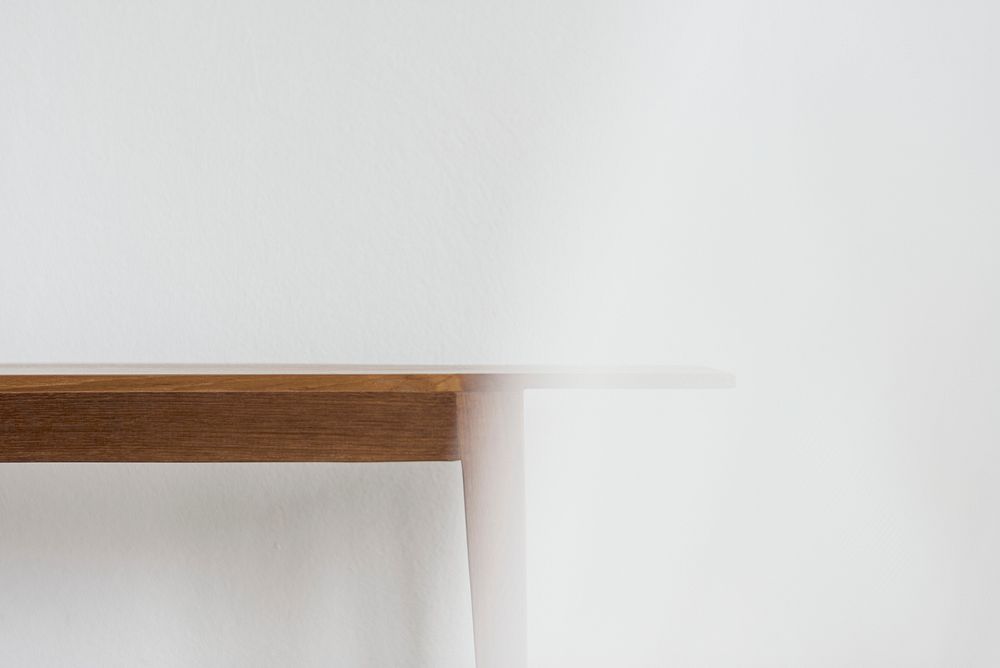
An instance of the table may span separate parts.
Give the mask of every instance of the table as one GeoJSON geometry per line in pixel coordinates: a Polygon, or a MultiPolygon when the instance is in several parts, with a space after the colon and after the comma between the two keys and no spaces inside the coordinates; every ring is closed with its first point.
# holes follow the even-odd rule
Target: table
{"type": "Polygon", "coordinates": [[[530,366],[320,366],[316,365],[224,366],[173,365],[159,366],[21,366],[0,366],[0,462],[375,462],[458,461],[462,463],[477,668],[517,668],[525,665],[525,523],[523,433],[523,391],[531,388],[715,388],[732,386],[733,378],[727,373],[701,367],[585,368],[530,366]]]}

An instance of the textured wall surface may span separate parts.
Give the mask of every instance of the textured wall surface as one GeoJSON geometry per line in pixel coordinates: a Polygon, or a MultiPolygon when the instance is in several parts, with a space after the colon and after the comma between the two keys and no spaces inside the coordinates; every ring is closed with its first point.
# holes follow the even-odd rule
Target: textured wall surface
{"type": "Polygon", "coordinates": [[[540,665],[605,666],[624,656],[636,666],[994,666],[1000,663],[1000,484],[1000,263],[998,28],[998,3],[975,0],[715,1],[583,0],[484,2],[241,1],[93,2],[5,0],[0,7],[0,362],[707,363],[736,372],[739,387],[729,394],[651,394],[634,409],[615,398],[537,393],[529,402],[529,464],[556,475],[530,482],[535,518],[561,530],[535,529],[533,649],[540,665]],[[602,446],[610,443],[628,459],[610,463],[602,446]],[[726,427],[708,432],[691,415],[726,427]],[[626,418],[645,428],[615,430],[626,418]]]}
{"type": "Polygon", "coordinates": [[[8,666],[190,666],[371,666],[468,668],[474,664],[460,466],[453,463],[413,464],[157,464],[0,465],[0,664],[8,666]]]}

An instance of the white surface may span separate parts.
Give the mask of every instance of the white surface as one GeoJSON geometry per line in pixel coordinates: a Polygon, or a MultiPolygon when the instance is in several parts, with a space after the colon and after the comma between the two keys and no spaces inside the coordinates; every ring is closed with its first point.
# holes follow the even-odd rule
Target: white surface
{"type": "MultiPolygon", "coordinates": [[[[661,558],[665,573],[684,573],[703,563],[698,595],[682,596],[664,580],[614,591],[613,541],[572,543],[609,523],[586,525],[534,559],[536,576],[573,585],[587,605],[541,600],[600,655],[616,634],[587,634],[599,609],[643,627],[660,619],[660,644],[634,650],[635,666],[740,666],[991,668],[1000,664],[1000,450],[1000,262],[1000,188],[996,188],[1000,135],[998,3],[977,0],[711,1],[314,2],[303,0],[48,3],[7,0],[0,10],[0,359],[9,363],[692,363],[732,370],[740,380],[736,391],[694,395],[702,409],[661,394],[638,414],[617,403],[579,406],[575,394],[534,407],[535,422],[561,419],[532,445],[579,453],[582,465],[549,482],[566,526],[586,522],[573,499],[579,489],[609,501],[609,511],[649,529],[628,546],[661,558]],[[646,480],[658,469],[726,471],[696,487],[633,485],[627,471],[591,454],[615,420],[643,420],[646,437],[627,445],[646,480]],[[732,426],[732,436],[705,443],[698,422],[654,421],[679,405],[732,426]],[[576,559],[572,573],[544,569],[565,553],[576,559]]],[[[564,634],[535,629],[535,651],[558,658],[564,634]]]]}
{"type": "Polygon", "coordinates": [[[471,668],[474,664],[460,465],[456,463],[415,464],[126,464],[0,465],[0,665],[29,667],[238,666],[319,666],[471,668]]]}

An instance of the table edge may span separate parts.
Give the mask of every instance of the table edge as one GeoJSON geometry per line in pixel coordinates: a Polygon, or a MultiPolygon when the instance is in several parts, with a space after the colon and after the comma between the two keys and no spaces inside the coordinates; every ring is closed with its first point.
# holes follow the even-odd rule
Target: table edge
{"type": "Polygon", "coordinates": [[[478,366],[241,365],[0,365],[0,393],[159,392],[443,392],[504,391],[536,389],[674,389],[725,388],[734,386],[735,380],[731,373],[705,367],[677,366],[639,367],[478,366]]]}

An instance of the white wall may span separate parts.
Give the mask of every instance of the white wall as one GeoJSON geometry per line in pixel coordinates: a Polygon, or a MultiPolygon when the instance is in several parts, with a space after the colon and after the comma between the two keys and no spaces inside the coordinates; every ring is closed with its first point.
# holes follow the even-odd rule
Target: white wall
{"type": "Polygon", "coordinates": [[[634,665],[661,665],[667,659],[702,665],[995,666],[1000,650],[998,10],[992,2],[4,3],[0,15],[0,357],[4,362],[702,362],[736,371],[736,392],[643,398],[644,413],[622,405],[620,397],[532,395],[528,433],[537,472],[561,451],[577,455],[578,468],[532,486],[536,520],[560,521],[573,528],[533,553],[535,581],[593,588],[590,609],[644,621],[648,643],[558,597],[558,589],[536,589],[536,625],[562,615],[569,629],[618,628],[624,636],[532,628],[536,657],[585,665],[581,647],[596,657],[626,645],[634,665]],[[636,500],[630,470],[605,465],[600,438],[627,452],[647,490],[641,504],[623,501],[616,516],[648,529],[633,552],[661,557],[662,574],[650,578],[647,592],[607,585],[615,541],[599,541],[589,552],[570,549],[612,527],[553,501],[579,492],[636,500]],[[606,426],[627,417],[646,425],[644,446],[606,426]],[[699,413],[725,432],[707,432],[682,417],[699,413]],[[677,470],[696,470],[703,484],[678,487],[677,470]],[[560,570],[560,554],[575,554],[578,570],[560,570]]]}
{"type": "Polygon", "coordinates": [[[7,666],[155,667],[388,666],[466,668],[474,664],[460,465],[453,463],[408,463],[404,464],[37,464],[0,466],[0,664],[7,666]]]}

